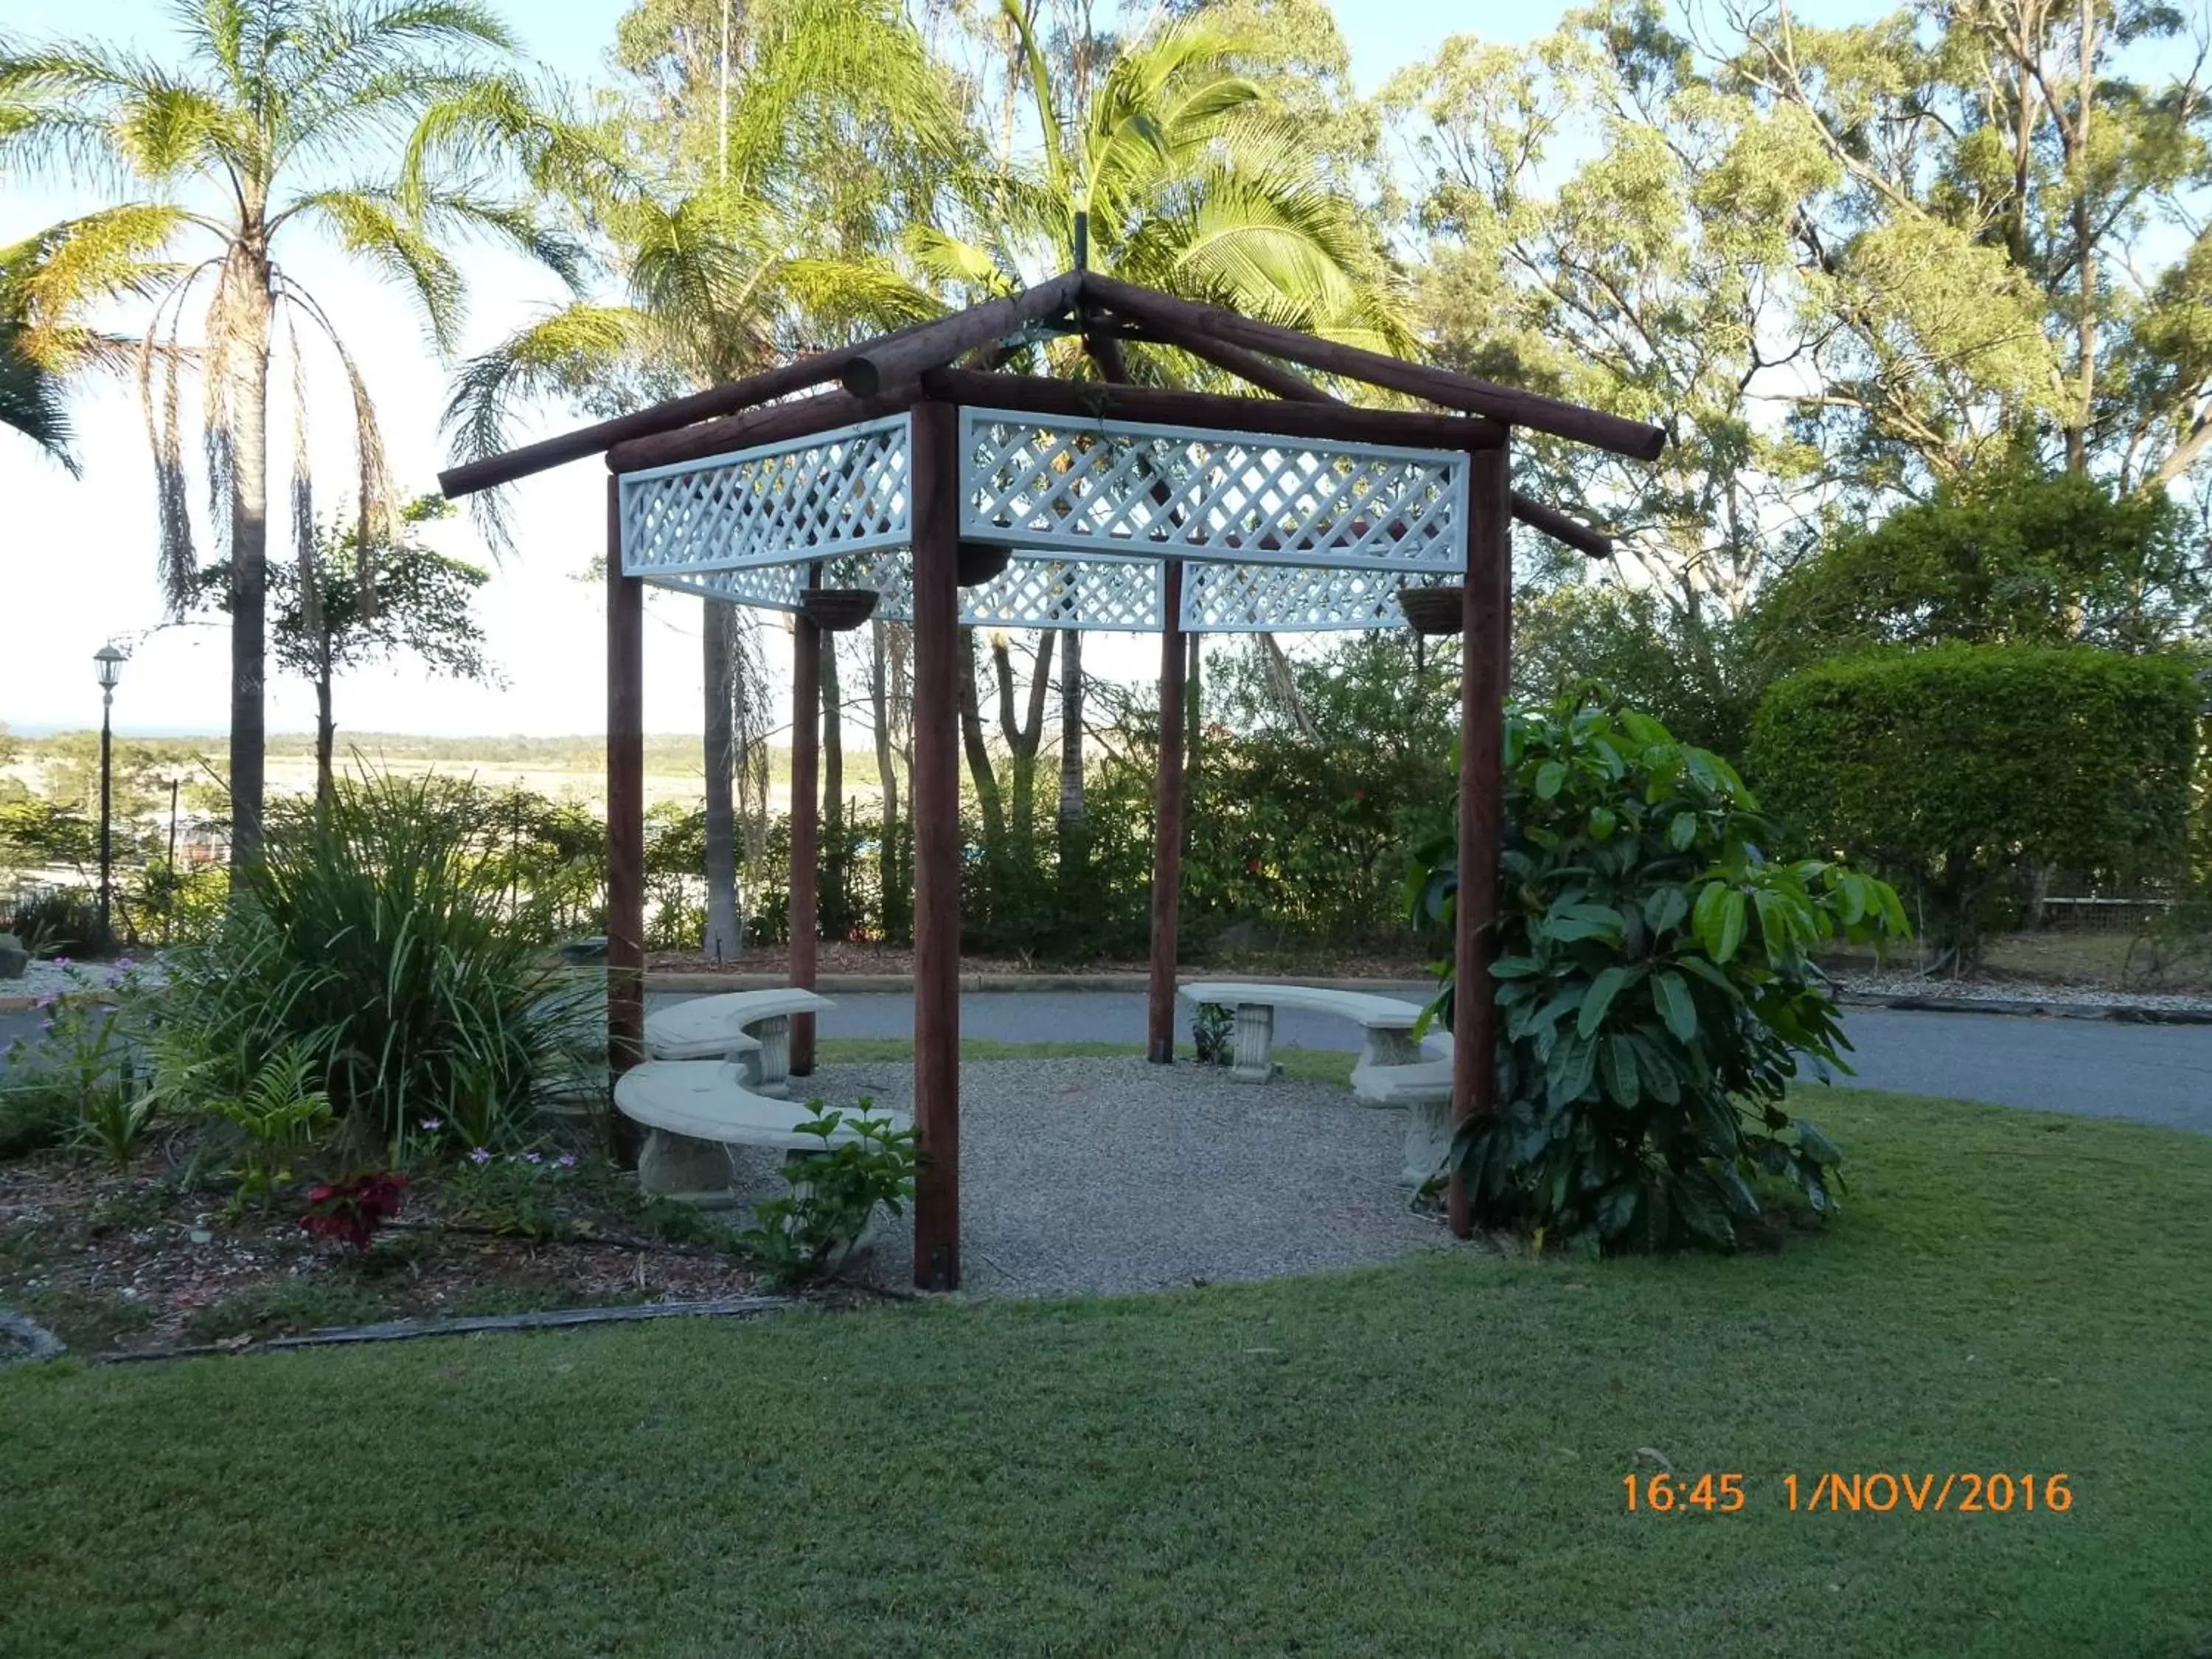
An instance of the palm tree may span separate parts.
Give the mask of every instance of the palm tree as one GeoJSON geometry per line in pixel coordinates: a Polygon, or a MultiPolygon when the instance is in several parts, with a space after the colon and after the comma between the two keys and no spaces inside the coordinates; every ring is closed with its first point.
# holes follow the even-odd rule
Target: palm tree
{"type": "MultiPolygon", "coordinates": [[[[1014,46],[1008,77],[1027,81],[1042,150],[1036,163],[981,177],[971,194],[973,216],[984,228],[969,239],[923,227],[912,240],[923,266],[939,277],[988,293],[1009,292],[1040,264],[1063,270],[1079,263],[1138,283],[1369,349],[1408,353],[1413,335],[1379,241],[1339,188],[1310,128],[1244,70],[1276,56],[1264,36],[1198,15],[1160,22],[1120,50],[1093,80],[1091,41],[1079,43],[1077,73],[1056,89],[1024,5],[1000,0],[1014,46]]],[[[1068,629],[1061,650],[1061,768],[1059,818],[1063,849],[1079,834],[1082,814],[1080,633],[1068,629]]],[[[1179,351],[1144,347],[1126,360],[1130,379],[1163,383],[1205,383],[1216,373],[1179,351]]],[[[1064,338],[1048,348],[1062,374],[1087,374],[1081,341],[1064,338]]],[[[1004,653],[995,653],[1004,705],[1011,702],[1004,653]]],[[[1040,647],[1034,672],[1049,673],[1049,641],[1040,647]]],[[[1033,731],[1014,747],[1035,751],[1033,731]]]]}
{"type": "MultiPolygon", "coordinates": [[[[600,132],[606,161],[569,200],[572,210],[605,243],[622,290],[619,298],[580,300],[538,319],[464,367],[447,416],[457,459],[474,459],[504,449],[518,404],[548,400],[577,403],[602,413],[738,378],[797,351],[897,326],[932,313],[938,307],[886,254],[957,157],[963,137],[945,78],[895,0],[763,0],[736,16],[714,68],[724,94],[708,103],[686,84],[643,136],[667,153],[675,183],[643,179],[617,158],[641,135],[620,124],[600,132]]],[[[742,945],[737,914],[734,775],[749,750],[740,734],[760,723],[759,647],[732,605],[702,599],[708,957],[733,956],[742,945]]],[[[836,696],[833,659],[825,654],[825,701],[836,696]]]]}
{"type": "MultiPolygon", "coordinates": [[[[361,545],[388,541],[394,520],[374,405],[363,375],[328,312],[279,261],[279,250],[312,230],[412,295],[441,352],[457,340],[465,285],[447,247],[454,236],[488,236],[573,275],[575,250],[541,229],[529,209],[488,192],[489,163],[513,160],[541,179],[558,168],[563,149],[512,68],[514,41],[494,15],[470,0],[183,0],[173,13],[184,51],[168,64],[131,46],[79,41],[0,46],[0,172],[51,172],[133,197],[45,231],[20,278],[33,332],[76,330],[103,303],[133,295],[152,300],[137,366],[157,471],[161,582],[173,608],[181,609],[201,586],[187,501],[179,377],[188,361],[199,369],[210,511],[228,564],[232,639],[230,763],[234,866],[254,857],[261,836],[266,623],[270,378],[280,339],[291,360],[295,421],[304,414],[304,342],[319,341],[345,381],[353,429],[361,545]],[[198,315],[199,343],[185,339],[188,313],[198,315]]],[[[314,520],[303,431],[295,428],[290,520],[302,559],[311,559],[314,520]]]]}
{"type": "Polygon", "coordinates": [[[0,310],[0,422],[28,437],[74,474],[78,469],[69,447],[70,431],[58,379],[33,354],[26,337],[28,329],[21,318],[0,310]]]}

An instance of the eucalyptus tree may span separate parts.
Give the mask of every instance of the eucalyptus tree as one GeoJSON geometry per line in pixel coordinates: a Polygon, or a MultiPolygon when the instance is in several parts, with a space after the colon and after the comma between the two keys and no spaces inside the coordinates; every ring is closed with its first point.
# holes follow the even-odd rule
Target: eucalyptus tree
{"type": "Polygon", "coordinates": [[[186,604],[199,586],[185,463],[181,378],[188,363],[198,372],[210,516],[229,570],[232,650],[230,755],[234,866],[255,856],[262,829],[268,561],[270,381],[279,349],[291,360],[295,426],[289,519],[301,557],[312,562],[315,520],[302,419],[310,350],[337,367],[349,410],[360,544],[387,539],[394,511],[369,384],[333,317],[282,256],[311,234],[409,293],[441,352],[458,341],[466,286],[453,251],[457,239],[486,236],[571,275],[574,250],[494,183],[510,161],[541,179],[560,165],[557,137],[534,117],[511,36],[493,13],[470,0],[183,0],[173,11],[177,52],[164,58],[138,42],[0,42],[0,177],[41,171],[102,189],[113,204],[52,226],[39,240],[39,258],[21,277],[34,329],[69,329],[117,301],[151,302],[140,337],[137,375],[156,465],[161,580],[173,607],[186,604]]]}
{"type": "MultiPolygon", "coordinates": [[[[521,404],[566,401],[601,415],[739,377],[793,354],[918,320],[939,308],[890,254],[905,224],[931,213],[931,198],[965,141],[951,84],[893,0],[770,0],[746,8],[655,0],[623,18],[617,49],[640,87],[634,106],[599,130],[603,161],[568,198],[568,210],[604,249],[614,291],[580,299],[533,320],[464,367],[448,414],[457,459],[498,452],[521,404]]],[[[708,956],[733,955],[741,944],[736,904],[737,833],[732,780],[764,758],[766,679],[758,642],[733,606],[703,600],[708,956]]]]}
{"type": "MultiPolygon", "coordinates": [[[[1001,165],[970,179],[964,235],[933,225],[917,226],[910,242],[925,268],[941,281],[978,294],[1005,293],[1047,269],[1063,270],[1082,262],[1117,276],[1372,349],[1407,351],[1413,339],[1382,247],[1332,162],[1328,128],[1281,95],[1288,78],[1267,74],[1292,52],[1313,53],[1313,32],[1272,39],[1261,5],[1162,14],[1137,35],[1103,40],[1091,34],[1085,7],[1060,58],[1073,70],[1055,77],[1030,11],[1016,0],[1000,0],[1010,52],[1007,131],[1014,88],[1025,85],[1036,134],[1033,159],[1001,149],[1001,165]]],[[[1065,843],[1082,818],[1082,675],[1078,631],[1066,629],[1063,647],[1060,822],[1065,843]]],[[[1205,377],[1206,370],[1181,353],[1142,348],[1127,355],[1131,378],[1161,382],[1205,377]]],[[[1064,339],[1044,349],[1064,372],[1085,374],[1081,342],[1064,339]]],[[[1033,759],[1036,732],[1006,723],[1010,748],[1033,759]]],[[[1004,708],[1012,707],[1007,653],[994,650],[1004,708]]],[[[1049,677],[1054,647],[1051,634],[1040,640],[1031,672],[1049,677]]]]}

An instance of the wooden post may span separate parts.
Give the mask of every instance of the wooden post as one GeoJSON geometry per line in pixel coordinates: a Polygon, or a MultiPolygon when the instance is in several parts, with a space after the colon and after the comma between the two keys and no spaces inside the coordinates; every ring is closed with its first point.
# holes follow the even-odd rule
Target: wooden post
{"type": "MultiPolygon", "coordinates": [[[[643,1059],[644,997],[642,583],[623,574],[619,476],[607,478],[606,559],[607,569],[607,875],[606,958],[608,1057],[611,1081],[643,1059]]],[[[621,1168],[635,1167],[640,1138],[635,1126],[618,1112],[608,1112],[610,1155],[621,1168]]]]}
{"type": "MultiPolygon", "coordinates": [[[[820,674],[823,634],[817,623],[802,612],[794,618],[791,786],[788,975],[793,986],[811,990],[817,983],[818,927],[820,674]]],[[[810,1012],[793,1016],[790,1030],[790,1073],[795,1076],[810,1075],[815,1066],[816,1017],[810,1012]]],[[[816,586],[817,573],[810,573],[808,586],[816,586]]]]}
{"type": "MultiPolygon", "coordinates": [[[[1452,1103],[1455,1126],[1471,1117],[1488,1117],[1495,1109],[1494,1032],[1495,998],[1490,969],[1496,954],[1497,874],[1504,841],[1504,708],[1508,680],[1511,587],[1510,447],[1472,453],[1467,578],[1463,593],[1462,672],[1455,959],[1455,982],[1452,1103]]],[[[1468,1237],[1474,1222],[1464,1179],[1455,1170],[1449,1178],[1447,1216],[1455,1236],[1468,1237]]]]}
{"type": "Polygon", "coordinates": [[[1165,562],[1160,684],[1160,730],[1157,773],[1155,856],[1151,902],[1151,954],[1149,965],[1147,1056],[1152,1064],[1173,1064],[1180,884],[1182,873],[1186,658],[1180,616],[1183,571],[1181,560],[1165,562]]]}
{"type": "Polygon", "coordinates": [[[914,747],[909,800],[914,834],[915,1051],[915,1115],[921,1158],[915,1202],[914,1273],[919,1288],[950,1290],[959,1286],[959,900],[961,866],[957,721],[958,592],[957,583],[959,481],[957,411],[952,404],[927,399],[912,408],[909,467],[912,532],[914,747]]]}

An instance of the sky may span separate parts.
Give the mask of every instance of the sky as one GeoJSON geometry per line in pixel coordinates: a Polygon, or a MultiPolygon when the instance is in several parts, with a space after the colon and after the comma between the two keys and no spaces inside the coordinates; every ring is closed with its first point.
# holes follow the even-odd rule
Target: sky
{"type": "MultiPolygon", "coordinates": [[[[153,477],[135,386],[112,380],[90,383],[72,402],[83,476],[75,480],[12,433],[0,433],[0,723],[21,733],[95,725],[100,712],[91,656],[111,639],[131,650],[113,706],[118,732],[153,735],[221,732],[228,725],[228,635],[208,623],[165,627],[157,586],[153,477]]],[[[514,492],[515,549],[495,559],[465,515],[432,527],[431,544],[493,570],[478,606],[501,684],[483,687],[431,678],[412,665],[359,670],[338,682],[335,702],[340,732],[562,735],[604,729],[603,611],[599,585],[581,574],[604,545],[604,467],[586,460],[537,477],[514,492]]],[[[393,477],[404,495],[430,490],[446,456],[437,423],[447,398],[445,376],[404,298],[305,238],[279,255],[332,315],[359,359],[380,414],[393,477]]],[[[1437,4],[1431,0],[1346,0],[1338,13],[1363,92],[1429,53],[1452,31],[1478,29],[1498,40],[1528,39],[1553,26],[1563,7],[1437,4]]],[[[646,725],[660,732],[698,729],[701,683],[697,601],[647,592],[646,725]]],[[[627,0],[537,0],[504,7],[530,55],[571,81],[604,77],[604,56],[627,0]]],[[[516,259],[488,250],[465,259],[473,297],[462,356],[480,350],[561,297],[557,283],[516,259]]],[[[169,26],[162,0],[70,0],[69,33],[161,52],[169,26]]],[[[62,183],[10,183],[0,194],[0,246],[101,204],[97,195],[62,183]]],[[[272,672],[266,721],[272,733],[313,730],[313,693],[303,682],[272,672]]],[[[343,479],[349,464],[331,380],[317,380],[328,414],[311,434],[319,477],[343,479]]],[[[1097,672],[1135,676],[1157,661],[1151,641],[1102,638],[1085,657],[1097,672]]],[[[62,9],[40,0],[0,0],[0,33],[45,39],[62,9]]],[[[271,496],[280,498],[290,437],[282,396],[271,398],[271,496]]],[[[518,439],[577,423],[556,412],[518,439]]],[[[339,490],[325,483],[321,500],[334,507],[339,490]]]]}

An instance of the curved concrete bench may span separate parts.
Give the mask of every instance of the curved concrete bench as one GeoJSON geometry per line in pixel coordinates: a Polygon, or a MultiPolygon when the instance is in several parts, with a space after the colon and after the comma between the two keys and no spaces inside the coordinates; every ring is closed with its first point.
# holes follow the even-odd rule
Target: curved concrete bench
{"type": "Polygon", "coordinates": [[[1337,1016],[1361,1026],[1365,1038],[1358,1064],[1362,1068],[1418,1062],[1423,1053],[1410,1034],[1423,1013],[1423,1006],[1396,998],[1297,985],[1227,981],[1189,981],[1180,986],[1180,994],[1194,1004],[1231,1006],[1235,1012],[1235,1039],[1231,1076],[1237,1080],[1257,1083],[1269,1081],[1275,1071],[1271,1054],[1275,1010],[1286,1007],[1337,1016]]]}
{"type": "Polygon", "coordinates": [[[652,1060],[669,1061],[738,1060],[744,1062],[746,1085],[758,1094],[781,1098],[788,1094],[789,1020],[793,1014],[828,1012],[835,1004],[809,989],[785,987],[696,997],[648,1012],[645,1027],[646,1049],[652,1060]]]}
{"type": "Polygon", "coordinates": [[[1453,1055],[1450,1035],[1433,1032],[1421,1041],[1422,1059],[1410,1062],[1354,1067],[1351,1080],[1355,1096],[1369,1105],[1406,1108],[1408,1112],[1401,1183],[1418,1188],[1438,1174],[1454,1137],[1451,1113],[1453,1055]]]}
{"type": "MultiPolygon", "coordinates": [[[[639,1162],[640,1187],[649,1193],[689,1203],[713,1204],[730,1201],[731,1172],[727,1149],[732,1146],[759,1146],[791,1152],[820,1151],[823,1139],[797,1128],[813,1113],[785,1099],[764,1097],[746,1087],[742,1062],[708,1060],[647,1060],[619,1077],[613,1096],[617,1109],[649,1130],[639,1162]]],[[[906,1127],[908,1115],[889,1109],[870,1108],[869,1114],[906,1127]]],[[[848,1119],[826,1143],[834,1146],[856,1139],[848,1119]]]]}

